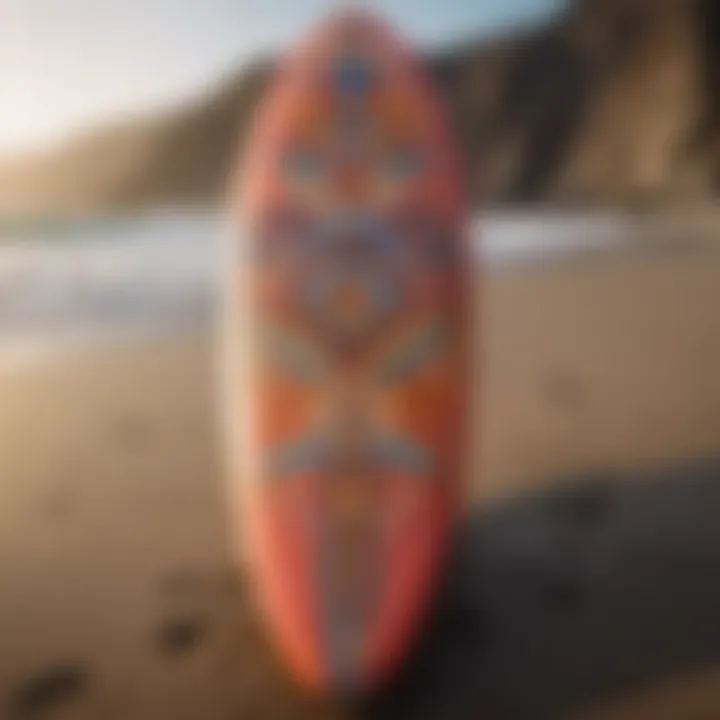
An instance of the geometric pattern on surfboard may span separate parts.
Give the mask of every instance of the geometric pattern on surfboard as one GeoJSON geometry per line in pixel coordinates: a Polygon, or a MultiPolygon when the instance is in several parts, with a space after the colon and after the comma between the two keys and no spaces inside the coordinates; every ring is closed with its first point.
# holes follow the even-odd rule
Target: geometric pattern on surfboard
{"type": "Polygon", "coordinates": [[[394,84],[390,66],[360,32],[349,32],[333,51],[300,104],[288,109],[290,130],[279,154],[280,193],[271,210],[254,219],[255,277],[259,279],[261,383],[263,472],[266,482],[286,492],[291,485],[303,486],[314,502],[297,501],[297,519],[313,532],[318,609],[325,651],[337,683],[351,684],[367,649],[363,644],[377,609],[377,591],[386,581],[385,547],[419,498],[451,471],[446,465],[447,419],[456,411],[451,392],[458,382],[459,333],[456,321],[460,263],[457,256],[457,217],[424,205],[414,194],[434,169],[421,116],[409,102],[402,83],[394,84]]]}

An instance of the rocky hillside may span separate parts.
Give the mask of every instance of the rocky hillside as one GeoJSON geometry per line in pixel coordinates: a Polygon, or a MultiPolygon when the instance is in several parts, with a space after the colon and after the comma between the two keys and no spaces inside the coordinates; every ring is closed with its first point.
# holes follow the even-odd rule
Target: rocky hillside
{"type": "MultiPolygon", "coordinates": [[[[720,191],[720,4],[716,0],[575,0],[561,18],[518,35],[472,42],[428,59],[450,106],[474,198],[493,203],[644,203],[709,199],[720,191]]],[[[213,202],[221,196],[229,165],[253,107],[269,75],[270,63],[259,63],[222,83],[214,93],[165,116],[102,129],[49,155],[21,159],[0,166],[0,210],[65,211],[124,209],[161,204],[213,202]]]]}

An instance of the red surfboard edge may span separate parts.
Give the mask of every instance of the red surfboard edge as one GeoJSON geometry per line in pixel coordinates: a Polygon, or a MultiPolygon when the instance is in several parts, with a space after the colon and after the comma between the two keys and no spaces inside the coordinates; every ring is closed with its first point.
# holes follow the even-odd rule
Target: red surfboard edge
{"type": "Polygon", "coordinates": [[[300,683],[319,692],[358,696],[390,679],[411,647],[435,591],[463,496],[470,446],[474,336],[472,260],[467,233],[467,208],[458,163],[440,101],[413,55],[385,25],[363,10],[334,13],[283,61],[255,115],[245,152],[231,183],[230,209],[232,233],[223,335],[223,402],[230,457],[229,492],[233,550],[246,566],[273,640],[300,683]]]}

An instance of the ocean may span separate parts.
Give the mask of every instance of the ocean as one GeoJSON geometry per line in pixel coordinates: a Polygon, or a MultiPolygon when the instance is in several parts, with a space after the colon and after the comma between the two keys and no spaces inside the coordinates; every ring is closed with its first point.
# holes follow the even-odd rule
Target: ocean
{"type": "MultiPolygon", "coordinates": [[[[39,223],[22,227],[0,225],[0,367],[43,361],[100,343],[117,342],[161,332],[168,332],[209,324],[219,299],[222,250],[229,238],[222,218],[216,215],[164,212],[139,217],[95,219],[81,222],[39,223]]],[[[474,219],[470,231],[474,257],[489,273],[520,262],[550,262],[573,254],[626,242],[630,234],[626,217],[607,213],[563,215],[540,213],[508,214],[492,213],[474,219]]]]}

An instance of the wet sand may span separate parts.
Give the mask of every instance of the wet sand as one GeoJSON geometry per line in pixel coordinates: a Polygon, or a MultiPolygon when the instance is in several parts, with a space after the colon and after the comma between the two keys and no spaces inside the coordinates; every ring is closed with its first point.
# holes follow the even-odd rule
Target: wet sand
{"type": "MultiPolygon", "coordinates": [[[[0,716],[78,718],[318,718],[338,715],[295,692],[278,669],[254,621],[241,580],[229,573],[222,485],[212,388],[212,338],[202,333],[104,349],[49,365],[6,371],[0,377],[0,716]]],[[[720,247],[698,246],[604,252],[575,259],[498,270],[484,279],[479,300],[485,333],[478,373],[482,381],[478,459],[471,495],[475,513],[536,497],[569,478],[597,476],[601,484],[652,483],[652,470],[693,458],[720,454],[720,247]]],[[[604,708],[581,710],[586,718],[703,718],[720,716],[720,682],[703,668],[691,668],[672,683],[601,698],[604,708]]]]}

